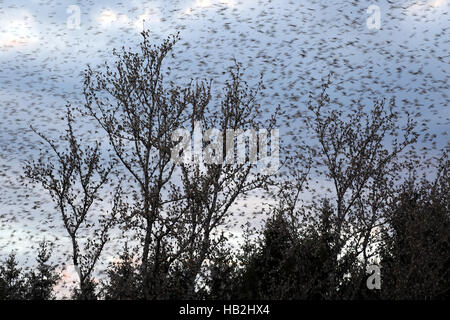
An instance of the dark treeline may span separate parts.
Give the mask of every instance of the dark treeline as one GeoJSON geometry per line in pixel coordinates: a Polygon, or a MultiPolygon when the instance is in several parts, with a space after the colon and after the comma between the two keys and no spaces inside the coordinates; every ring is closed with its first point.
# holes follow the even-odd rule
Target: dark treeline
{"type": "MultiPolygon", "coordinates": [[[[351,299],[448,299],[450,286],[450,234],[448,157],[446,148],[439,159],[427,162],[419,153],[419,134],[414,116],[396,109],[395,100],[380,100],[367,107],[356,101],[343,105],[330,97],[331,76],[324,82],[317,95],[312,95],[306,111],[292,115],[279,106],[270,114],[258,104],[258,94],[265,88],[261,80],[253,89],[244,80],[241,66],[237,63],[229,70],[229,77],[217,99],[210,81],[191,81],[188,86],[180,86],[164,79],[174,71],[163,65],[179,38],[171,37],[159,45],[150,45],[149,32],[144,32],[138,52],[124,49],[112,52],[117,60],[100,70],[87,69],[84,77],[83,106],[67,106],[66,129],[58,139],[52,139],[32,128],[43,140],[42,156],[25,164],[24,177],[27,182],[39,185],[48,192],[56,208],[55,219],[59,219],[71,244],[70,256],[80,280],[71,297],[75,299],[307,299],[322,300],[351,299]],[[223,161],[235,156],[228,146],[235,141],[229,130],[267,129],[270,137],[271,128],[289,127],[289,122],[296,123],[282,137],[280,168],[277,173],[263,174],[252,161],[249,149],[244,163],[223,161]],[[173,152],[187,151],[179,148],[183,140],[172,140],[172,133],[181,127],[192,134],[197,123],[205,129],[218,128],[217,141],[224,141],[223,146],[211,140],[203,140],[203,147],[212,150],[208,156],[216,161],[199,165],[194,162],[173,163],[173,152]],[[242,211],[236,208],[237,201],[251,194],[270,204],[262,212],[268,217],[262,230],[247,226],[240,249],[233,247],[228,234],[223,232],[242,211]],[[113,235],[122,234],[122,250],[100,280],[94,277],[96,269],[106,254],[105,248],[113,235]],[[88,131],[89,139],[77,135],[78,124],[89,119],[96,129],[88,131]]],[[[20,268],[13,253],[0,264],[0,299],[55,299],[55,286],[62,277],[51,262],[52,247],[42,241],[36,254],[36,265],[32,268],[20,268]]]]}

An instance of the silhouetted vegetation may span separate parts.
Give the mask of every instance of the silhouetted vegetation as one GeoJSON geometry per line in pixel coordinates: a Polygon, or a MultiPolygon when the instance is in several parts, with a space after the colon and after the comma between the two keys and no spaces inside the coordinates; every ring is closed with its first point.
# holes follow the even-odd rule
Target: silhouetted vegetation
{"type": "MultiPolygon", "coordinates": [[[[84,106],[67,106],[66,131],[58,141],[38,133],[47,146],[39,159],[26,164],[24,177],[48,191],[58,211],[58,216],[71,241],[71,258],[79,277],[79,283],[72,293],[72,299],[300,299],[323,300],[350,299],[448,299],[450,284],[450,234],[448,158],[446,149],[434,168],[423,168],[428,173],[422,177],[419,157],[413,152],[419,136],[414,120],[407,113],[396,111],[395,100],[376,100],[372,106],[363,106],[356,100],[344,110],[327,94],[332,78],[325,81],[319,94],[311,99],[306,113],[297,121],[304,121],[304,128],[285,136],[287,147],[282,148],[279,173],[262,175],[251,161],[235,164],[228,163],[227,134],[232,130],[259,128],[270,130],[277,127],[287,115],[278,107],[271,115],[263,114],[257,100],[263,82],[252,88],[243,80],[242,66],[237,63],[230,70],[220,97],[213,97],[211,81],[192,81],[185,87],[166,80],[163,63],[179,38],[171,37],[158,46],[150,45],[148,32],[142,32],[143,40],[137,53],[129,50],[115,51],[116,63],[106,65],[104,70],[87,69],[84,80],[84,106]],[[172,133],[180,127],[193,134],[198,122],[205,130],[215,128],[221,133],[224,147],[213,154],[221,160],[213,164],[173,163],[170,152],[181,142],[172,140],[172,133]],[[267,219],[262,230],[247,228],[238,248],[233,247],[226,230],[235,215],[237,200],[245,200],[252,192],[273,200],[266,211],[267,219]],[[122,232],[123,250],[115,256],[104,277],[96,280],[95,272],[112,235],[122,232]],[[76,122],[89,117],[105,143],[78,138],[75,132],[76,122]],[[371,264],[381,268],[381,289],[368,288],[368,268],[371,264]],[[318,189],[315,180],[321,180],[327,185],[324,189],[318,189]]],[[[29,271],[21,270],[13,253],[0,264],[0,299],[55,299],[54,288],[60,278],[56,266],[50,263],[51,249],[44,241],[37,252],[37,266],[29,271]]],[[[201,141],[205,148],[213,141],[201,141]]]]}
{"type": "Polygon", "coordinates": [[[15,254],[11,253],[6,260],[1,262],[0,269],[0,300],[20,300],[24,299],[37,300],[49,300],[55,298],[53,289],[60,278],[54,265],[49,262],[52,251],[48,242],[41,242],[37,251],[37,255],[36,259],[37,265],[32,269],[28,270],[24,270],[18,266],[15,254]]]}

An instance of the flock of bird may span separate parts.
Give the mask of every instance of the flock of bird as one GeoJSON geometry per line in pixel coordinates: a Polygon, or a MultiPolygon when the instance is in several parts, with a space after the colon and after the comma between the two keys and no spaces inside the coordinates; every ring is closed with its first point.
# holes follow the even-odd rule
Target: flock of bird
{"type": "MultiPolygon", "coordinates": [[[[170,59],[170,79],[183,85],[192,78],[212,79],[214,88],[220,88],[234,59],[243,64],[245,76],[251,84],[256,83],[262,71],[265,88],[259,101],[268,114],[278,104],[289,115],[281,125],[286,135],[295,133],[310,96],[318,92],[323,78],[333,71],[332,89],[344,105],[360,98],[369,105],[375,99],[396,97],[398,107],[410,111],[427,133],[421,145],[424,152],[431,152],[448,147],[450,58],[449,53],[449,0],[349,1],[298,0],[194,0],[172,1],[79,1],[79,25],[69,28],[68,19],[77,22],[78,10],[69,10],[67,1],[0,1],[0,144],[0,257],[4,257],[15,249],[20,260],[33,262],[35,245],[44,237],[59,246],[68,246],[60,220],[43,190],[37,187],[29,188],[23,186],[20,178],[24,161],[38,156],[39,138],[29,130],[30,124],[52,137],[57,137],[64,128],[61,119],[67,100],[75,105],[81,101],[82,74],[88,63],[93,66],[112,59],[112,48],[133,47],[140,41],[139,30],[149,28],[156,43],[179,30],[181,39],[175,48],[175,57],[170,59]],[[370,16],[366,8],[376,3],[380,10],[380,29],[370,29],[366,23],[370,16]],[[436,136],[433,145],[426,139],[436,136]]],[[[57,257],[62,262],[68,262],[67,257],[57,257]]]]}

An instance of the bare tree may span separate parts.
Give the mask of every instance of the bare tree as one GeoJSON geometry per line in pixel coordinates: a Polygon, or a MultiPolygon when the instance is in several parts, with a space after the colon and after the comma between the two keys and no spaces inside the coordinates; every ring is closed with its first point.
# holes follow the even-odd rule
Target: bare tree
{"type": "Polygon", "coordinates": [[[87,284],[91,279],[94,268],[108,239],[108,232],[114,223],[116,212],[116,207],[107,215],[91,211],[95,202],[101,199],[99,195],[101,190],[106,184],[113,167],[113,163],[103,164],[104,159],[101,158],[100,143],[95,142],[93,146],[81,146],[74,133],[73,126],[74,122],[73,111],[68,105],[66,116],[67,127],[66,133],[59,138],[67,144],[63,147],[58,146],[55,141],[38,132],[33,128],[31,129],[41,137],[49,148],[45,150],[37,161],[32,160],[25,165],[25,177],[38,184],[48,191],[60,213],[64,227],[71,240],[72,246],[72,261],[79,276],[80,298],[87,298],[87,284]]]}
{"type": "MultiPolygon", "coordinates": [[[[299,184],[294,184],[280,195],[282,202],[289,204],[283,208],[302,223],[298,224],[304,233],[312,226],[326,238],[330,251],[328,262],[324,267],[329,271],[328,290],[324,298],[331,299],[336,298],[338,285],[343,281],[337,274],[345,274],[344,268],[347,272],[352,264],[361,261],[364,269],[375,252],[372,247],[377,240],[373,233],[383,224],[383,213],[387,204],[392,197],[391,188],[399,179],[403,168],[401,164],[401,155],[406,148],[416,142],[418,135],[415,131],[415,123],[407,113],[405,118],[395,110],[394,99],[388,103],[384,100],[375,102],[372,108],[365,107],[358,101],[354,101],[344,109],[336,101],[332,101],[327,93],[331,80],[331,74],[323,85],[322,89],[315,102],[311,101],[308,106],[309,114],[304,117],[307,130],[303,134],[309,141],[304,140],[299,142],[299,150],[306,150],[310,155],[312,160],[307,167],[312,169],[307,184],[301,179],[299,184]],[[313,195],[312,205],[299,207],[299,196],[304,189],[313,195]],[[323,191],[316,190],[312,180],[323,178],[333,186],[323,191]],[[324,197],[327,203],[324,211],[324,197]],[[400,121],[405,121],[403,127],[400,121]]],[[[302,177],[299,173],[301,168],[294,166],[290,175],[302,177]]]]}
{"type": "MultiPolygon", "coordinates": [[[[173,265],[179,263],[190,266],[186,275],[187,295],[193,296],[196,278],[214,243],[211,233],[223,224],[230,213],[229,209],[239,196],[262,186],[265,179],[260,175],[250,178],[255,165],[247,163],[232,165],[223,161],[227,156],[225,142],[222,150],[214,151],[221,153],[220,162],[213,164],[205,164],[205,171],[197,165],[181,164],[177,169],[177,163],[171,159],[172,151],[180,142],[172,139],[172,135],[177,129],[184,128],[193,132],[195,124],[199,123],[206,129],[218,128],[221,132],[220,142],[227,141],[227,129],[241,130],[261,126],[255,119],[261,113],[255,100],[258,89],[251,91],[241,77],[239,67],[231,72],[232,80],[227,82],[220,108],[210,108],[211,96],[211,82],[203,81],[193,82],[183,88],[164,80],[163,62],[178,40],[178,36],[170,37],[158,46],[151,46],[148,31],[143,31],[143,40],[137,53],[123,49],[121,53],[114,51],[117,60],[114,66],[106,65],[106,70],[95,72],[89,67],[86,73],[84,87],[86,113],[94,118],[106,134],[113,152],[125,169],[133,199],[128,204],[125,220],[131,228],[135,229],[142,244],[141,268],[144,285],[144,295],[147,299],[157,297],[166,287],[165,283],[173,265]]],[[[273,117],[266,129],[272,128],[275,122],[273,117]]],[[[201,141],[202,147],[208,145],[211,141],[201,141]]]]}
{"type": "MultiPolygon", "coordinates": [[[[114,67],[107,65],[105,72],[95,72],[89,67],[86,73],[84,87],[85,109],[89,115],[93,117],[105,132],[116,156],[131,179],[130,187],[133,199],[129,207],[126,221],[142,235],[142,250],[141,265],[144,283],[148,283],[150,279],[149,260],[151,251],[156,247],[157,252],[162,236],[160,231],[156,230],[157,225],[161,225],[163,208],[174,200],[169,197],[168,192],[173,184],[171,179],[176,165],[171,160],[171,151],[174,143],[171,138],[172,133],[190,118],[189,105],[198,99],[206,99],[209,95],[205,87],[197,86],[182,88],[165,82],[162,69],[163,61],[172,49],[179,36],[170,37],[158,46],[151,46],[148,31],[144,31],[140,51],[136,53],[123,49],[121,53],[114,51],[117,61],[114,67]]],[[[145,297],[150,298],[149,287],[145,285],[145,297]]]]}
{"type": "MultiPolygon", "coordinates": [[[[173,225],[176,248],[173,258],[177,258],[182,263],[185,274],[186,289],[185,298],[192,298],[196,296],[195,289],[198,279],[202,274],[202,267],[204,263],[227,238],[225,234],[218,227],[230,226],[233,214],[232,205],[240,198],[244,197],[253,191],[266,189],[271,181],[270,179],[278,169],[274,170],[272,174],[264,174],[264,164],[257,165],[256,160],[264,160],[266,150],[259,147],[264,143],[269,144],[268,137],[260,135],[256,136],[259,145],[251,145],[252,141],[240,140],[242,145],[238,145],[237,135],[253,130],[264,129],[268,132],[275,128],[279,108],[265,122],[261,115],[261,108],[257,101],[258,95],[262,87],[261,79],[256,88],[251,88],[242,78],[242,67],[236,62],[230,69],[230,79],[225,82],[223,93],[220,97],[219,107],[202,104],[201,108],[194,108],[195,112],[190,125],[190,134],[194,136],[195,124],[201,124],[206,133],[211,130],[216,130],[215,142],[210,136],[200,142],[203,149],[210,148],[205,157],[215,158],[215,161],[181,163],[181,181],[182,187],[179,193],[182,200],[171,206],[170,215],[177,217],[173,225]],[[237,161],[238,153],[237,148],[243,148],[243,161],[237,161]],[[252,160],[252,150],[257,147],[258,158],[252,160]]],[[[272,135],[270,143],[273,157],[275,155],[275,137],[272,135]]]]}

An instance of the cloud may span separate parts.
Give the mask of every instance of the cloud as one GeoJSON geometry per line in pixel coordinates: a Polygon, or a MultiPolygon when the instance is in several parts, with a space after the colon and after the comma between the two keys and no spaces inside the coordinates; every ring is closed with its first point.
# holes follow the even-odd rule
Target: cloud
{"type": "Polygon", "coordinates": [[[236,4],[236,0],[195,0],[193,3],[183,10],[182,15],[189,15],[193,14],[196,9],[201,9],[210,8],[214,6],[215,5],[224,5],[228,7],[234,7],[236,4]]]}
{"type": "Polygon", "coordinates": [[[214,5],[215,4],[220,4],[228,6],[232,6],[236,5],[235,0],[196,0],[195,4],[194,2],[194,7],[204,8],[205,7],[210,7],[214,5]]]}
{"type": "Polygon", "coordinates": [[[155,7],[148,7],[144,9],[144,13],[138,16],[138,17],[134,23],[134,27],[140,31],[143,29],[146,23],[152,23],[150,24],[160,23],[161,21],[161,14],[159,9],[155,7]]]}
{"type": "Polygon", "coordinates": [[[33,17],[28,11],[22,10],[16,10],[12,11],[8,11],[0,18],[2,22],[0,26],[0,48],[5,48],[18,47],[34,43],[38,41],[38,36],[36,30],[36,25],[33,17]]]}
{"type": "Polygon", "coordinates": [[[212,5],[212,1],[210,0],[197,0],[195,4],[195,7],[199,7],[201,8],[206,7],[210,7],[212,5]]]}
{"type": "Polygon", "coordinates": [[[111,9],[107,9],[103,10],[98,14],[97,19],[98,22],[102,28],[112,28],[127,27],[134,28],[140,31],[145,27],[149,23],[153,25],[161,21],[161,17],[160,10],[154,7],[147,7],[140,9],[141,13],[136,17],[131,17],[126,14],[117,13],[111,9]]]}
{"type": "Polygon", "coordinates": [[[447,0],[434,0],[430,2],[429,5],[433,7],[439,7],[447,3],[447,0]]]}
{"type": "Polygon", "coordinates": [[[118,14],[113,11],[114,10],[108,9],[104,9],[106,10],[101,11],[97,18],[98,21],[103,28],[109,27],[115,25],[113,26],[120,27],[126,25],[129,23],[129,19],[127,15],[123,14],[118,14]]]}
{"type": "Polygon", "coordinates": [[[415,14],[432,8],[436,8],[441,7],[446,4],[447,4],[448,0],[428,0],[430,1],[425,1],[417,2],[408,7],[407,11],[412,14],[415,14]]]}
{"type": "Polygon", "coordinates": [[[56,273],[62,276],[61,277],[58,282],[54,288],[54,291],[56,294],[57,299],[66,299],[70,297],[73,289],[78,286],[79,277],[73,265],[68,264],[61,268],[57,268],[56,273]]]}

